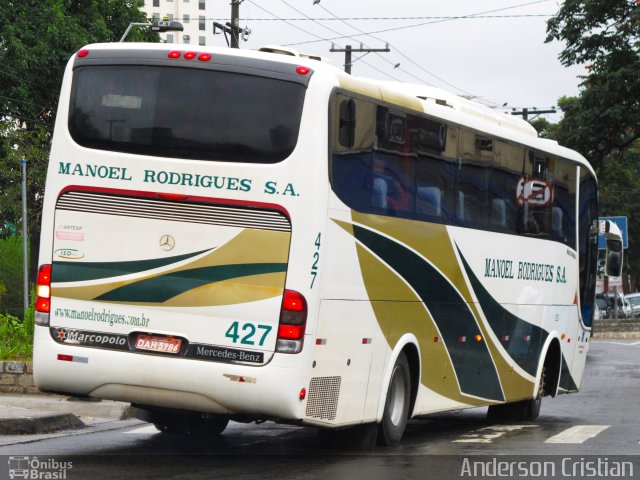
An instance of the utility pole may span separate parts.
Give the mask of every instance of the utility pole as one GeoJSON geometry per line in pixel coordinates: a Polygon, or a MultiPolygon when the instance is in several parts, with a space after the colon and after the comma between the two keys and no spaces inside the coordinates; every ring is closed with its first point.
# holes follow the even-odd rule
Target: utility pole
{"type": "Polygon", "coordinates": [[[252,31],[248,28],[240,28],[239,23],[239,5],[244,0],[231,0],[231,20],[224,25],[218,22],[213,22],[213,34],[216,35],[218,29],[224,34],[228,45],[232,48],[239,48],[240,33],[245,41],[252,31]],[[229,34],[230,38],[226,36],[229,34]]]}
{"type": "Polygon", "coordinates": [[[24,312],[25,318],[30,304],[29,299],[28,258],[28,247],[27,204],[27,160],[23,158],[21,162],[22,192],[22,225],[23,247],[23,283],[24,305],[24,312]]]}
{"type": "Polygon", "coordinates": [[[346,73],[351,74],[352,60],[352,53],[354,52],[363,53],[367,54],[373,52],[389,52],[388,44],[385,49],[377,49],[363,48],[362,43],[360,48],[355,49],[350,45],[346,45],[345,49],[337,49],[332,46],[329,52],[336,52],[345,53],[345,62],[344,67],[346,73]]]}
{"type": "Polygon", "coordinates": [[[239,48],[239,10],[240,0],[231,0],[231,37],[231,48],[239,48]]]}
{"type": "Polygon", "coordinates": [[[557,113],[556,109],[539,110],[534,107],[532,109],[524,108],[520,111],[512,111],[511,114],[516,116],[521,115],[525,121],[529,121],[529,115],[537,115],[549,113],[557,113]]]}

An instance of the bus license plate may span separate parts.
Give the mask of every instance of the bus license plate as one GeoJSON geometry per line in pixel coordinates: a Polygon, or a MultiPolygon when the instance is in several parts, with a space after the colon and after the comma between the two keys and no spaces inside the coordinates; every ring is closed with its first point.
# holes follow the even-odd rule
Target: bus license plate
{"type": "Polygon", "coordinates": [[[179,353],[181,346],[182,340],[178,338],[174,338],[158,336],[142,335],[138,335],[136,340],[135,347],[138,350],[150,351],[155,352],[175,354],[179,353]]]}

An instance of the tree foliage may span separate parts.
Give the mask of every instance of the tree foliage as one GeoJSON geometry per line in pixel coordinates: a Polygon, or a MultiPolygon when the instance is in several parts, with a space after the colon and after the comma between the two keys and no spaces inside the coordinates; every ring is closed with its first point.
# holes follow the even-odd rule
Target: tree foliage
{"type": "MultiPolygon", "coordinates": [[[[4,0],[0,5],[0,234],[5,235],[21,223],[20,161],[24,158],[28,163],[28,185],[29,227],[33,276],[37,259],[41,208],[50,141],[56,114],[62,76],[68,59],[83,46],[92,43],[118,41],[131,22],[147,22],[145,14],[141,12],[142,0],[4,0]]],[[[133,29],[127,40],[159,41],[158,35],[147,29],[133,29]]]]}
{"type": "Polygon", "coordinates": [[[547,26],[547,42],[557,40],[566,43],[559,59],[566,66],[583,64],[586,68],[580,96],[575,98],[565,98],[559,103],[564,113],[564,119],[558,132],[558,138],[563,144],[581,151],[597,169],[609,155],[622,159],[629,148],[640,136],[640,3],[628,0],[565,0],[556,16],[549,20],[547,26]]]}

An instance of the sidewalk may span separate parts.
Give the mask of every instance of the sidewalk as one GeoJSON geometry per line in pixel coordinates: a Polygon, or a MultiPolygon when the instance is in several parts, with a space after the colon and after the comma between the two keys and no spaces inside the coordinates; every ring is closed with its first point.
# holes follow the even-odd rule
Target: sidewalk
{"type": "Polygon", "coordinates": [[[105,400],[81,399],[66,396],[41,394],[35,395],[4,395],[0,396],[0,435],[33,434],[49,433],[61,430],[82,428],[108,422],[130,418],[129,413],[129,404],[105,400]]]}

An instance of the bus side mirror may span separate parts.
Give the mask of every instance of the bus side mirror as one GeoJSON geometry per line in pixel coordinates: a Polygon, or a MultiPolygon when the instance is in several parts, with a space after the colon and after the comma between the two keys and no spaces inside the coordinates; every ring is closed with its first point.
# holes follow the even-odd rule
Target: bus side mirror
{"type": "Polygon", "coordinates": [[[622,242],[618,240],[607,240],[606,260],[605,267],[605,275],[612,277],[621,277],[623,260],[623,255],[622,242]]]}
{"type": "Polygon", "coordinates": [[[612,277],[618,277],[622,275],[623,257],[623,253],[622,234],[618,226],[609,220],[601,222],[600,228],[605,237],[606,243],[605,268],[605,275],[612,277]]]}

